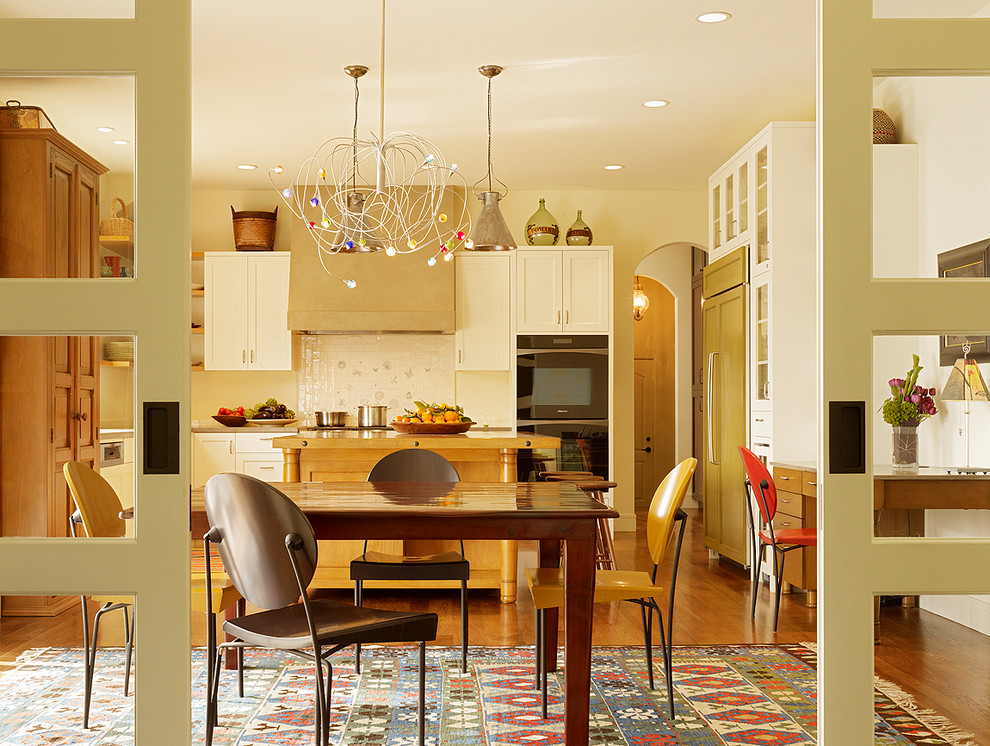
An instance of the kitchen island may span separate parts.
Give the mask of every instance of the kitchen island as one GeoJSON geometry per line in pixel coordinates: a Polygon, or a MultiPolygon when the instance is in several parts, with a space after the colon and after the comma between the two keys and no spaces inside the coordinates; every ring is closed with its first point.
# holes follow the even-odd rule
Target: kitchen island
{"type": "MultiPolygon", "coordinates": [[[[516,482],[518,449],[555,449],[560,447],[559,438],[512,430],[482,428],[455,435],[403,434],[390,430],[312,430],[273,439],[272,446],[283,452],[283,480],[287,482],[363,482],[376,462],[389,453],[408,448],[421,448],[439,453],[455,466],[462,482],[516,482]]],[[[498,588],[503,603],[515,602],[517,588],[517,542],[512,540],[496,541],[464,541],[466,555],[471,567],[470,588],[498,588]]],[[[320,542],[320,563],[313,583],[316,587],[350,588],[349,562],[362,553],[362,542],[358,541],[320,542]]],[[[405,540],[373,542],[373,548],[394,554],[423,555],[458,548],[455,541],[405,540]]],[[[391,581],[369,581],[364,584],[367,589],[405,587],[459,587],[451,581],[411,584],[391,581]]]]}

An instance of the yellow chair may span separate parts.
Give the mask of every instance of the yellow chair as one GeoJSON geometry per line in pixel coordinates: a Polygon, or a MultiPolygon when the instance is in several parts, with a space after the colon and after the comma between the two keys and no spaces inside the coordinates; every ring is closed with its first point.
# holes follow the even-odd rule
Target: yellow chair
{"type": "MultiPolygon", "coordinates": [[[[653,565],[653,571],[596,570],[594,602],[624,600],[640,605],[643,617],[644,637],[650,688],[654,688],[652,656],[652,614],[656,612],[660,631],[671,718],[674,714],[672,675],[672,620],[675,585],[680,552],[687,516],[681,506],[697,465],[697,459],[688,458],[673,468],[660,483],[652,499],[647,519],[647,542],[653,565]],[[661,610],[655,599],[663,592],[663,587],[657,584],[657,573],[673,534],[674,526],[680,524],[668,596],[667,630],[665,634],[661,610]]],[[[526,574],[537,612],[537,634],[536,665],[542,696],[543,718],[547,713],[547,650],[545,609],[563,607],[564,595],[563,570],[559,568],[528,568],[526,574]]]]}
{"type": "MultiPolygon", "coordinates": [[[[70,529],[73,537],[77,536],[77,526],[82,524],[88,537],[125,537],[126,525],[120,500],[113,488],[101,475],[86,464],[71,461],[64,464],[63,472],[77,508],[70,521],[70,529]]],[[[133,638],[133,595],[94,595],[88,597],[102,604],[94,617],[93,633],[90,637],[87,595],[81,598],[83,617],[85,668],[84,728],[88,728],[88,721],[97,649],[99,625],[102,614],[119,609],[124,612],[125,644],[125,669],[124,696],[128,694],[133,638]]],[[[192,607],[194,611],[207,612],[206,580],[202,550],[194,543],[192,551],[192,607]]],[[[215,572],[211,594],[213,611],[221,611],[236,603],[243,608],[243,598],[225,575],[218,584],[215,572]]],[[[212,680],[212,669],[216,646],[216,617],[214,612],[208,620],[207,682],[212,680]]],[[[240,692],[243,697],[242,661],[239,657],[240,692]]],[[[213,562],[214,566],[221,565],[218,556],[213,562]]]]}

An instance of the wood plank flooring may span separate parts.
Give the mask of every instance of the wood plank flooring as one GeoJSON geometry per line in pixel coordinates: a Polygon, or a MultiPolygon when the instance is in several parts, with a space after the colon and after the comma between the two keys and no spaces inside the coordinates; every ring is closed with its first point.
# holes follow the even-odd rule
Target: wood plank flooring
{"type": "MultiPolygon", "coordinates": [[[[915,698],[918,706],[932,709],[974,735],[976,744],[990,744],[990,638],[925,611],[891,606],[882,610],[882,644],[876,647],[876,674],[896,684],[915,698]]],[[[674,645],[734,643],[810,642],[816,639],[816,609],[806,607],[804,594],[795,593],[782,599],[778,633],[772,632],[772,596],[764,583],[761,587],[755,620],[750,618],[750,587],[747,571],[727,560],[711,559],[703,545],[701,512],[691,508],[678,579],[674,619],[674,645]]],[[[471,645],[532,645],[534,633],[534,613],[521,569],[536,562],[535,546],[521,546],[520,596],[516,604],[500,604],[496,591],[474,591],[471,595],[471,645]]],[[[18,654],[29,647],[80,645],[82,637],[78,608],[51,619],[0,618],[0,671],[7,670],[18,654]]],[[[437,644],[459,646],[459,604],[457,592],[401,592],[368,590],[364,603],[383,608],[434,610],[441,618],[437,644]]],[[[638,606],[621,602],[595,606],[594,641],[596,645],[642,645],[642,629],[638,606]]],[[[639,532],[616,534],[616,560],[619,568],[650,568],[645,542],[645,527],[641,523],[639,532]]],[[[116,613],[101,631],[101,644],[121,645],[122,631],[116,613]]],[[[193,645],[205,644],[205,631],[202,615],[193,615],[193,645]]],[[[349,601],[348,593],[320,591],[349,601]]]]}

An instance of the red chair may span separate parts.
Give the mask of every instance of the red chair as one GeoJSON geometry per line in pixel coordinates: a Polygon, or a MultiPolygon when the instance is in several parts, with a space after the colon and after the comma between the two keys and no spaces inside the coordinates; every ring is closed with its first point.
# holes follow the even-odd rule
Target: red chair
{"type": "Polygon", "coordinates": [[[774,572],[776,580],[775,605],[773,631],[777,630],[784,561],[787,552],[808,547],[817,547],[817,529],[786,529],[774,530],[773,522],[777,509],[777,492],[772,478],[765,464],[754,453],[744,446],[738,447],[746,472],[747,504],[751,534],[754,538],[754,560],[756,567],[753,576],[753,586],[751,616],[755,617],[756,598],[761,574],[760,567],[763,547],[768,546],[772,548],[774,560],[774,572]],[[754,528],[753,500],[759,507],[761,518],[759,531],[754,528]]]}

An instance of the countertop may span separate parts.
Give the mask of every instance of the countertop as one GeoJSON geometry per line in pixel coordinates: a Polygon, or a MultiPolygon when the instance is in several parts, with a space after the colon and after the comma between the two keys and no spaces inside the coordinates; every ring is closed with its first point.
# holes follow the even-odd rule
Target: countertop
{"type": "MultiPolygon", "coordinates": [[[[894,471],[892,466],[887,464],[876,464],[873,468],[873,479],[878,480],[929,480],[937,477],[941,480],[990,480],[990,467],[986,467],[986,473],[972,473],[960,474],[957,470],[963,467],[921,466],[915,471],[894,471]]],[[[803,471],[817,472],[817,464],[813,462],[802,462],[794,461],[788,462],[771,460],[771,466],[803,471]]]]}
{"type": "Polygon", "coordinates": [[[813,461],[780,461],[771,459],[770,463],[771,467],[777,467],[790,469],[800,471],[804,471],[817,472],[817,464],[813,461]]]}
{"type": "Polygon", "coordinates": [[[133,438],[134,434],[134,428],[105,428],[101,427],[99,430],[99,439],[103,442],[108,442],[116,440],[121,440],[125,438],[133,438]]]}
{"type": "Polygon", "coordinates": [[[481,428],[460,434],[433,435],[429,434],[404,434],[389,430],[334,430],[306,431],[273,440],[272,445],[276,448],[308,448],[312,449],[389,447],[407,442],[411,445],[442,447],[446,449],[457,448],[558,448],[560,441],[556,436],[537,435],[531,432],[510,430],[498,430],[481,428]]]}
{"type": "Polygon", "coordinates": [[[194,433],[253,433],[275,432],[287,434],[296,432],[296,426],[258,425],[247,425],[239,427],[228,427],[215,423],[211,425],[193,425],[190,430],[194,433]]]}

